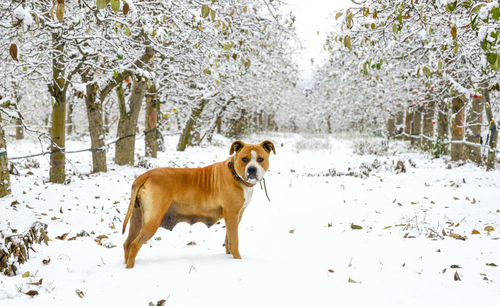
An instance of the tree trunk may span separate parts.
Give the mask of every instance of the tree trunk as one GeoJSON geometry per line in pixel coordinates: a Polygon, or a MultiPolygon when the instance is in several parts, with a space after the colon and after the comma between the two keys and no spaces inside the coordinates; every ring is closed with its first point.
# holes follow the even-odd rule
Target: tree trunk
{"type": "Polygon", "coordinates": [[[434,124],[433,126],[435,111],[435,103],[430,101],[425,109],[424,107],[423,123],[423,127],[422,132],[423,135],[422,140],[422,149],[426,151],[430,150],[432,148],[434,140],[434,124]]]}
{"type": "Polygon", "coordinates": [[[403,133],[404,129],[403,125],[404,123],[404,112],[400,111],[398,111],[396,115],[395,122],[395,137],[398,137],[402,136],[399,134],[403,133]]]}
{"type": "Polygon", "coordinates": [[[67,133],[68,135],[72,134],[74,130],[73,119],[74,101],[74,96],[73,98],[70,94],[70,97],[67,102],[68,106],[67,123],[67,133]]]}
{"type": "Polygon", "coordinates": [[[487,165],[487,170],[493,170],[495,167],[496,153],[496,149],[498,137],[498,126],[497,126],[495,121],[491,119],[489,130],[490,130],[489,135],[489,140],[487,144],[487,145],[491,146],[488,152],[487,165]]]}
{"type": "Polygon", "coordinates": [[[410,137],[407,135],[410,135],[412,123],[412,114],[408,109],[406,112],[405,118],[405,122],[404,133],[405,133],[404,140],[410,140],[410,137]]]}
{"type": "Polygon", "coordinates": [[[453,116],[452,123],[452,128],[451,132],[452,136],[451,153],[451,161],[465,160],[464,151],[464,144],[459,142],[461,142],[464,140],[465,106],[466,98],[462,95],[463,96],[454,97],[452,100],[452,112],[453,116]],[[457,142],[459,143],[453,143],[453,141],[457,142]]]}
{"type": "Polygon", "coordinates": [[[414,107],[413,112],[412,118],[411,135],[411,146],[415,146],[419,147],[421,144],[422,119],[422,107],[414,107]]]}
{"type": "MultiPolygon", "coordinates": [[[[387,130],[388,134],[388,137],[393,138],[395,134],[396,127],[395,123],[395,119],[393,118],[391,118],[387,120],[386,125],[387,130]]],[[[330,131],[330,126],[329,125],[329,129],[330,131]]],[[[330,133],[332,132],[328,132],[330,133]]]]}
{"type": "MultiPolygon", "coordinates": [[[[445,102],[441,102],[438,106],[438,138],[441,142],[448,141],[449,137],[449,111],[448,104],[445,102]]],[[[442,149],[442,153],[446,155],[449,154],[449,145],[445,145],[442,149]]]]}
{"type": "Polygon", "coordinates": [[[199,119],[204,108],[207,105],[208,101],[207,99],[202,99],[192,110],[190,115],[185,125],[181,135],[180,135],[177,147],[177,151],[185,151],[187,144],[191,142],[193,129],[195,123],[199,119]]]}
{"type": "Polygon", "coordinates": [[[159,109],[160,104],[157,98],[156,86],[153,85],[148,91],[146,98],[145,126],[145,156],[150,157],[157,158],[158,146],[158,140],[157,135],[159,132],[157,128],[159,109]]]}
{"type": "Polygon", "coordinates": [[[206,136],[208,141],[210,143],[211,143],[215,131],[217,128],[217,133],[221,134],[221,123],[222,117],[226,110],[229,105],[234,101],[234,97],[228,99],[223,106],[219,108],[213,119],[211,124],[207,130],[207,131],[201,140],[203,140],[206,136]]]}
{"type": "Polygon", "coordinates": [[[83,78],[86,83],[86,94],[85,99],[87,114],[90,135],[91,141],[93,173],[102,172],[106,172],[107,170],[106,151],[104,137],[105,139],[105,134],[103,122],[103,114],[101,101],[97,99],[98,85],[95,83],[91,83],[91,79],[83,78]]]}
{"type": "Polygon", "coordinates": [[[481,147],[479,146],[481,143],[481,126],[483,119],[482,113],[484,108],[484,104],[483,95],[473,98],[471,107],[467,115],[467,123],[468,127],[467,132],[467,141],[469,142],[476,143],[478,146],[467,145],[465,150],[466,156],[468,159],[480,165],[481,163],[481,147]]]}
{"type": "Polygon", "coordinates": [[[131,94],[129,98],[129,109],[127,112],[122,85],[120,83],[116,90],[117,92],[120,111],[120,116],[118,124],[117,135],[119,140],[116,144],[115,153],[115,162],[119,165],[123,165],[127,164],[134,165],[135,140],[135,134],[137,126],[138,118],[142,102],[144,100],[147,84],[145,79],[135,80],[134,79],[131,94]]]}
{"type": "Polygon", "coordinates": [[[50,162],[50,182],[57,183],[64,183],[65,179],[65,139],[66,105],[66,88],[64,60],[64,44],[58,34],[52,34],[52,42],[55,50],[52,60],[52,72],[53,70],[52,83],[50,86],[50,91],[53,99],[51,131],[50,162]]]}
{"type": "MultiPolygon", "coordinates": [[[[23,122],[21,118],[17,118],[15,119],[16,131],[16,140],[19,140],[24,139],[24,128],[22,124],[23,122]]],[[[19,112],[18,115],[19,116],[21,116],[19,112]]]]}
{"type": "Polygon", "coordinates": [[[1,111],[0,114],[0,198],[10,194],[11,193],[10,184],[10,178],[8,166],[7,151],[5,135],[3,128],[3,122],[1,116],[1,111]]]}

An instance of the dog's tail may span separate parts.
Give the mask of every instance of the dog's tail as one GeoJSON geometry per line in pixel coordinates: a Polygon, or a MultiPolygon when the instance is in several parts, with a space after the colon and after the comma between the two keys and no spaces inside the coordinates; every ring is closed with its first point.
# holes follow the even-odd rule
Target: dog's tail
{"type": "Polygon", "coordinates": [[[124,221],[122,230],[122,234],[125,232],[127,224],[131,216],[134,206],[135,206],[137,194],[139,190],[146,181],[148,177],[148,175],[144,175],[139,176],[134,182],[132,186],[131,192],[131,196],[127,213],[124,221]]]}

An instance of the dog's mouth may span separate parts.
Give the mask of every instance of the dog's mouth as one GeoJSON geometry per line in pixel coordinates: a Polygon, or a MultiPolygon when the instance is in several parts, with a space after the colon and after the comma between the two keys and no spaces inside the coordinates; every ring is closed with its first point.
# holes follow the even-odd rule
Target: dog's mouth
{"type": "Polygon", "coordinates": [[[259,182],[259,180],[256,175],[251,174],[247,176],[246,182],[251,184],[255,184],[259,182]]]}

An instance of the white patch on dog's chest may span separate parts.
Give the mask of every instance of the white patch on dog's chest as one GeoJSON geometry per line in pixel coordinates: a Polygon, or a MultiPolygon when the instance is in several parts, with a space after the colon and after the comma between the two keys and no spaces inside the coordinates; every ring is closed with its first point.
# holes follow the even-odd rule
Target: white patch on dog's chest
{"type": "Polygon", "coordinates": [[[245,202],[244,203],[243,208],[246,208],[249,204],[252,198],[253,192],[253,188],[244,186],[241,187],[243,187],[244,195],[245,202]]]}

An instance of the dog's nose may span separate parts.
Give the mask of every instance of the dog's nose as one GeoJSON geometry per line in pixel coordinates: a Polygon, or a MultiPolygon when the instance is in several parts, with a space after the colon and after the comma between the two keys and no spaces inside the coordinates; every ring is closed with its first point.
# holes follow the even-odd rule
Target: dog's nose
{"type": "Polygon", "coordinates": [[[255,167],[249,167],[247,170],[248,174],[251,175],[256,175],[257,171],[257,168],[255,167]]]}

